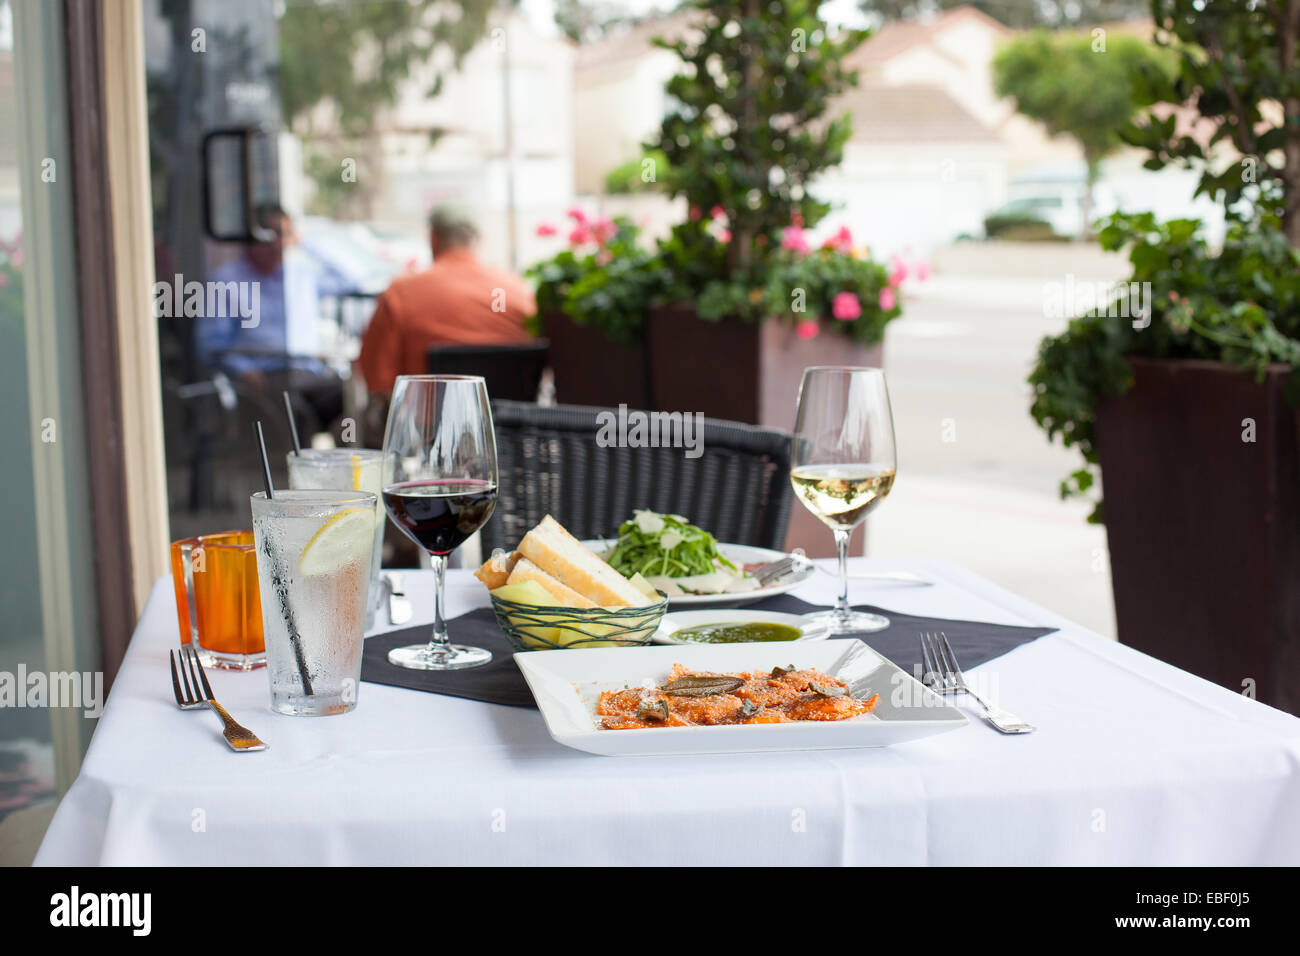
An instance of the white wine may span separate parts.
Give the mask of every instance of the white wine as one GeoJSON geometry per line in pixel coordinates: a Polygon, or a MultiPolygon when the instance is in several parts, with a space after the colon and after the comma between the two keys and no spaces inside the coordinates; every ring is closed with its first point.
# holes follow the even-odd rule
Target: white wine
{"type": "Polygon", "coordinates": [[[867,464],[802,465],[793,469],[790,477],[795,493],[807,508],[833,529],[851,530],[864,518],[875,505],[889,493],[895,478],[895,469],[867,464]]]}

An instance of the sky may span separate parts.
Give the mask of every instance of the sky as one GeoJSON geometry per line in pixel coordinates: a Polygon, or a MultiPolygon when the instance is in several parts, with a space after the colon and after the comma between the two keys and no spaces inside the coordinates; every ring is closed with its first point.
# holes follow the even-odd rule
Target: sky
{"type": "MultiPolygon", "coordinates": [[[[857,0],[828,0],[821,8],[821,15],[830,25],[858,27],[865,26],[865,21],[857,0]]],[[[550,36],[558,33],[554,20],[554,0],[522,0],[521,6],[536,30],[543,35],[550,36]]],[[[623,4],[631,13],[640,14],[658,9],[671,9],[678,4],[673,0],[624,0],[623,4]]]]}

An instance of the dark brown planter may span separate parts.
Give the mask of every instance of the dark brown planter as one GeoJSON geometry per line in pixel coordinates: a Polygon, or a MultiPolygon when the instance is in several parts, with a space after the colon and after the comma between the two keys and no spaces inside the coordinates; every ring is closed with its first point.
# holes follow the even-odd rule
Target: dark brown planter
{"type": "Polygon", "coordinates": [[[549,359],[554,375],[557,403],[609,407],[623,403],[634,409],[650,407],[645,347],[630,347],[615,343],[593,328],[576,324],[565,313],[549,313],[543,319],[545,334],[550,342],[549,359]]]}
{"type": "Polygon", "coordinates": [[[791,322],[771,321],[757,324],[730,317],[714,323],[699,319],[692,306],[676,305],[652,309],[648,318],[645,338],[649,361],[650,393],[655,409],[703,412],[706,416],[786,429],[792,428],[799,385],[804,368],[815,365],[882,366],[883,347],[858,345],[829,329],[812,339],[799,339],[791,322]]]}
{"type": "Polygon", "coordinates": [[[715,322],[700,320],[692,307],[667,306],[651,309],[647,318],[645,342],[648,355],[651,399],[656,410],[699,412],[708,417],[754,424],[760,424],[760,400],[761,396],[759,326],[731,317],[715,322]]]}
{"type": "Polygon", "coordinates": [[[1134,359],[1135,385],[1129,393],[1097,408],[1096,430],[1104,484],[1105,511],[1119,640],[1237,692],[1251,691],[1261,702],[1300,715],[1300,456],[1296,411],[1282,398],[1287,367],[1272,368],[1262,384],[1235,367],[1213,362],[1134,359]],[[1254,442],[1243,441],[1248,419],[1254,422],[1254,442]]]}

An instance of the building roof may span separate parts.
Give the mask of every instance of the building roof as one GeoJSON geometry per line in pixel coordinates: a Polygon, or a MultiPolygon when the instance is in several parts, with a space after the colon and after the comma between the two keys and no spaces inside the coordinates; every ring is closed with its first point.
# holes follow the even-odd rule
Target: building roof
{"type": "Polygon", "coordinates": [[[1002,140],[997,133],[980,122],[959,103],[940,87],[924,85],[896,85],[869,84],[860,86],[837,98],[831,112],[848,111],[852,116],[851,142],[874,143],[958,142],[1000,144],[1002,140]]]}
{"type": "Polygon", "coordinates": [[[949,54],[931,43],[939,33],[966,21],[980,23],[996,34],[1009,35],[1014,31],[972,6],[961,6],[952,9],[935,18],[893,21],[884,25],[845,59],[846,65],[852,69],[870,69],[918,46],[929,46],[936,54],[947,58],[949,54]]]}
{"type": "MultiPolygon", "coordinates": [[[[975,7],[965,5],[946,11],[933,19],[892,21],[883,26],[846,58],[846,66],[852,69],[871,68],[920,44],[928,44],[938,33],[964,22],[979,22],[998,34],[1009,34],[1013,31],[975,7]]],[[[670,40],[678,39],[702,14],[698,11],[689,9],[662,16],[647,19],[621,30],[612,32],[594,42],[579,45],[575,59],[575,69],[579,71],[632,60],[654,49],[651,40],[658,35],[670,40]]],[[[948,55],[936,46],[935,51],[939,56],[948,55]]]]}
{"type": "Polygon", "coordinates": [[[654,38],[661,36],[670,41],[678,39],[701,14],[693,10],[684,10],[676,13],[644,20],[618,31],[613,31],[594,42],[581,44],[577,47],[574,62],[574,69],[578,72],[633,60],[655,49],[652,42],[654,38]]]}

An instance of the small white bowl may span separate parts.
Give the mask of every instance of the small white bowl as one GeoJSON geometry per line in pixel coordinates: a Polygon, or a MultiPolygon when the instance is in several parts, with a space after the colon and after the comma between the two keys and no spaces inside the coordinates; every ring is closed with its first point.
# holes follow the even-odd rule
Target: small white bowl
{"type": "Polygon", "coordinates": [[[708,610],[673,612],[665,615],[652,639],[655,643],[702,646],[702,642],[678,639],[673,636],[678,630],[708,624],[730,624],[769,623],[786,625],[801,630],[801,636],[789,642],[754,642],[774,644],[826,639],[830,632],[823,626],[812,622],[805,616],[769,611],[721,608],[708,610]]]}

